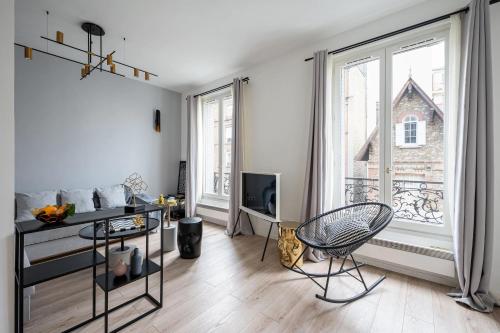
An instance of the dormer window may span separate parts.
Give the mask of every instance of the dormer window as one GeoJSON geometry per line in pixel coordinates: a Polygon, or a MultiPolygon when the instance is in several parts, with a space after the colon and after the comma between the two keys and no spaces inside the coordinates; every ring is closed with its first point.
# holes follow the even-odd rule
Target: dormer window
{"type": "Polygon", "coordinates": [[[404,143],[407,144],[417,144],[417,118],[414,116],[409,116],[405,118],[404,123],[404,143]]]}
{"type": "Polygon", "coordinates": [[[422,146],[426,144],[426,122],[422,120],[419,120],[417,116],[413,115],[408,115],[403,119],[401,123],[396,123],[396,146],[407,148],[418,147],[422,146]]]}

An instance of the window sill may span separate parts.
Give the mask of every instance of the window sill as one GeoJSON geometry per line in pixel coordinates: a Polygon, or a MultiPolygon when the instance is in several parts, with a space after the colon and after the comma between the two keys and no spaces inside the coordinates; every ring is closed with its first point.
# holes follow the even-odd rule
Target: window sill
{"type": "Polygon", "coordinates": [[[206,198],[201,198],[197,203],[198,206],[206,208],[213,209],[226,212],[229,210],[229,200],[221,200],[206,198]]]}
{"type": "Polygon", "coordinates": [[[407,144],[409,145],[402,145],[398,146],[398,148],[407,149],[415,149],[423,147],[423,145],[411,144],[407,144]]]}

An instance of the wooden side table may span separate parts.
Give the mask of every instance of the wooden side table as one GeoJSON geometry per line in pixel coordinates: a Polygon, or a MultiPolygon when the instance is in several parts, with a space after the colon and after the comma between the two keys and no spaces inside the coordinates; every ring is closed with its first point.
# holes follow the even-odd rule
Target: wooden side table
{"type": "Polygon", "coordinates": [[[177,227],[178,226],[171,224],[171,207],[177,207],[177,200],[171,200],[164,199],[162,204],[159,205],[166,208],[165,213],[164,220],[166,216],[167,225],[164,226],[162,230],[163,236],[163,252],[169,252],[175,250],[177,247],[177,227]]]}

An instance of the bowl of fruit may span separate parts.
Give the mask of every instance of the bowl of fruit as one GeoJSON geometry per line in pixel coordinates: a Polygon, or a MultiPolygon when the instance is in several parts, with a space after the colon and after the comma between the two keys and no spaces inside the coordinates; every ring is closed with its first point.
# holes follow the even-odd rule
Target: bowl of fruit
{"type": "Polygon", "coordinates": [[[65,204],[60,206],[56,205],[48,205],[42,208],[37,208],[32,210],[32,213],[35,218],[40,221],[49,224],[57,223],[62,221],[69,216],[74,215],[75,211],[75,205],[70,203],[65,204]]]}

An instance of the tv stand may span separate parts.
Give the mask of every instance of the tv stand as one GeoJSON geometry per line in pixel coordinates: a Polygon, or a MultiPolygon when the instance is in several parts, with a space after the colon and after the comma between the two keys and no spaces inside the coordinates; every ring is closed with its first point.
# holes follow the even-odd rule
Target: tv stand
{"type": "MultiPolygon", "coordinates": [[[[232,231],[231,238],[233,238],[237,227],[241,222],[240,221],[242,211],[246,213],[252,230],[252,234],[255,235],[255,232],[250,218],[250,214],[245,210],[242,210],[240,207],[236,223],[235,224],[232,231]]],[[[279,222],[270,221],[265,219],[264,220],[270,223],[270,225],[268,233],[264,247],[261,259],[262,262],[264,259],[271,232],[274,224],[279,222]]]]}

